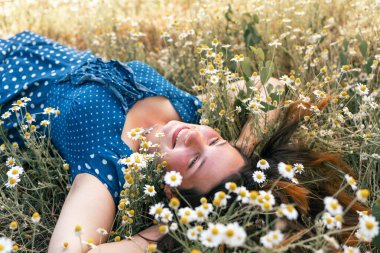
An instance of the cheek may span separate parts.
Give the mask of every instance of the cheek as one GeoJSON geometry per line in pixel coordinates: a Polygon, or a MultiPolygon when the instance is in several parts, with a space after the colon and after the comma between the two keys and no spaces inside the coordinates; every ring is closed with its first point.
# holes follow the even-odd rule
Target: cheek
{"type": "Polygon", "coordinates": [[[182,154],[174,154],[169,156],[169,154],[165,159],[165,156],[163,160],[167,161],[168,165],[168,170],[174,170],[180,172],[183,176],[183,174],[186,170],[186,159],[187,161],[186,155],[182,154]]]}

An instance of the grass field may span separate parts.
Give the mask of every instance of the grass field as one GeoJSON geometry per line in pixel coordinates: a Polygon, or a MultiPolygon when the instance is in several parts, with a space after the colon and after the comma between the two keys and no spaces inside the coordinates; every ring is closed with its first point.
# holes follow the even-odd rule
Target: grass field
{"type": "MultiPolygon", "coordinates": [[[[270,75],[281,80],[287,87],[287,91],[271,90],[269,86],[266,108],[280,108],[284,110],[294,101],[300,100],[314,104],[328,96],[332,97],[325,109],[314,117],[303,119],[294,139],[303,141],[310,148],[340,154],[356,173],[355,181],[342,180],[341,190],[353,194],[359,192],[351,186],[370,191],[367,203],[373,210],[373,216],[380,220],[380,80],[378,63],[380,59],[380,1],[362,0],[296,0],[292,1],[280,0],[217,0],[213,1],[167,0],[126,1],[122,0],[101,1],[57,0],[53,1],[41,0],[0,0],[0,38],[5,39],[25,30],[29,30],[80,50],[89,50],[103,59],[115,59],[120,61],[141,60],[152,66],[177,86],[193,94],[208,94],[210,99],[203,101],[201,123],[217,128],[224,138],[231,140],[237,137],[249,113],[258,121],[260,109],[250,105],[248,98],[253,98],[252,81],[256,76],[265,84],[270,75]],[[231,89],[230,82],[246,80],[249,93],[239,95],[237,104],[231,105],[226,95],[231,89]]],[[[3,116],[0,120],[1,145],[0,150],[0,253],[8,251],[6,238],[12,239],[12,252],[47,252],[48,240],[52,233],[68,189],[69,169],[47,137],[42,139],[39,132],[29,131],[29,138],[25,137],[26,148],[20,149],[6,138],[1,126],[7,119],[3,116]],[[13,166],[8,164],[11,158],[25,170],[18,183],[10,188],[7,172],[13,166]]],[[[243,228],[258,214],[274,218],[272,223],[267,223],[253,237],[249,237],[235,252],[275,252],[292,251],[296,246],[306,252],[334,252],[339,250],[346,252],[350,249],[342,243],[334,246],[333,236],[340,233],[339,226],[327,230],[320,217],[311,222],[309,228],[315,230],[315,236],[310,239],[299,238],[286,245],[273,240],[269,245],[256,239],[262,237],[265,242],[279,220],[275,213],[281,203],[277,203],[270,211],[257,208],[246,216],[246,224],[239,224],[243,228]]],[[[234,252],[233,248],[221,246],[209,248],[199,239],[191,240],[184,235],[189,227],[182,224],[178,230],[169,231],[187,245],[184,252],[234,252]]],[[[109,242],[124,239],[126,229],[133,221],[127,219],[125,209],[121,208],[116,218],[114,228],[110,233],[109,242]]],[[[364,252],[376,252],[375,244],[380,248],[380,239],[379,236],[353,246],[364,252]]],[[[221,222],[226,225],[235,219],[213,214],[211,222],[221,222]]],[[[259,133],[265,141],[275,129],[269,129],[259,133]]],[[[291,234],[279,235],[289,239],[291,234]]]]}

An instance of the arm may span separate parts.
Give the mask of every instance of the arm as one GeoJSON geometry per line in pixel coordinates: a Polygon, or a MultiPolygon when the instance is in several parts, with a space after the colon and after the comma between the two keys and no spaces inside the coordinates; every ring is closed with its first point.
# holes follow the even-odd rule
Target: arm
{"type": "Polygon", "coordinates": [[[119,242],[106,243],[100,245],[96,248],[89,251],[88,253],[96,253],[100,252],[115,253],[125,252],[126,253],[145,253],[149,243],[148,241],[142,238],[143,237],[153,240],[157,241],[164,235],[158,231],[159,225],[154,225],[144,230],[139,233],[142,237],[136,235],[129,239],[125,239],[119,242]]]}
{"type": "Polygon", "coordinates": [[[89,247],[79,241],[84,240],[92,239],[94,244],[99,244],[107,241],[108,235],[102,236],[96,232],[97,228],[101,227],[105,229],[109,232],[111,230],[113,221],[115,216],[115,204],[109,192],[101,182],[95,176],[85,173],[81,173],[75,177],[73,184],[63,206],[60,215],[49,244],[48,253],[83,252],[87,252],[89,247]],[[74,230],[76,225],[80,225],[83,230],[80,238],[75,234],[74,230]],[[70,243],[67,249],[63,249],[63,242],[70,243]]]}

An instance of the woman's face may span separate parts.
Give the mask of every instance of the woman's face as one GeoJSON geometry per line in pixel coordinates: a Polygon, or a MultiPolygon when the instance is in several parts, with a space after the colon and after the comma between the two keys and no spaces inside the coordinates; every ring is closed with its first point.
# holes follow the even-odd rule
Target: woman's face
{"type": "Polygon", "coordinates": [[[168,164],[168,170],[173,170],[179,172],[183,178],[181,188],[186,189],[194,188],[200,192],[205,193],[209,191],[224,179],[236,172],[245,164],[243,157],[238,151],[218,134],[215,130],[208,126],[189,124],[178,121],[171,121],[164,125],[161,130],[165,135],[159,140],[160,146],[160,153],[165,154],[163,158],[168,164]]]}

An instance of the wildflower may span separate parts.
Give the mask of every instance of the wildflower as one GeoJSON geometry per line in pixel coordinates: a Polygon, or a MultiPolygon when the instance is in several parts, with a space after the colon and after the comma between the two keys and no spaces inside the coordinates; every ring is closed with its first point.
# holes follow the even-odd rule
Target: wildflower
{"type": "Polygon", "coordinates": [[[167,234],[169,231],[169,227],[166,225],[161,225],[159,228],[160,233],[165,234],[167,234]]]}
{"type": "Polygon", "coordinates": [[[157,245],[155,244],[150,243],[147,247],[147,252],[156,252],[157,248],[157,245]]]}
{"type": "Polygon", "coordinates": [[[224,235],[225,227],[224,225],[219,223],[215,224],[211,223],[208,223],[208,229],[201,232],[200,237],[201,243],[205,246],[211,248],[216,247],[222,243],[224,235]]]}
{"type": "Polygon", "coordinates": [[[264,159],[260,159],[262,160],[259,160],[257,164],[257,168],[264,170],[266,170],[266,169],[270,168],[270,166],[268,162],[264,159]]]}
{"type": "Polygon", "coordinates": [[[131,130],[132,131],[127,132],[127,137],[133,140],[139,140],[140,136],[143,134],[144,130],[143,128],[135,128],[131,130]]]}
{"type": "Polygon", "coordinates": [[[341,214],[343,213],[343,209],[341,205],[338,202],[338,200],[332,197],[325,197],[324,199],[325,209],[330,213],[333,215],[341,214]]]}
{"type": "Polygon", "coordinates": [[[342,73],[346,73],[350,70],[350,66],[348,65],[343,65],[340,70],[342,73]]]}
{"type": "Polygon", "coordinates": [[[288,77],[290,76],[286,75],[284,75],[280,77],[280,83],[282,83],[284,85],[288,86],[292,84],[293,82],[293,80],[288,77]]]}
{"type": "Polygon", "coordinates": [[[357,184],[356,180],[352,177],[350,175],[346,174],[345,176],[345,180],[346,179],[348,184],[352,187],[353,190],[356,190],[357,188],[357,184]]]}
{"type": "Polygon", "coordinates": [[[248,203],[249,201],[249,191],[245,188],[247,187],[241,186],[239,187],[238,188],[236,192],[238,195],[237,201],[241,200],[243,204],[244,203],[248,203]]]}
{"type": "Polygon", "coordinates": [[[172,223],[171,224],[169,228],[171,231],[176,231],[178,228],[178,224],[174,222],[172,223]]]}
{"type": "Polygon", "coordinates": [[[42,120],[40,124],[41,125],[45,127],[47,127],[50,123],[50,121],[48,120],[42,120]]]}
{"type": "Polygon", "coordinates": [[[20,99],[24,102],[28,102],[32,100],[31,99],[27,97],[23,97],[20,99]]]}
{"type": "Polygon", "coordinates": [[[367,189],[360,189],[356,192],[356,196],[361,202],[365,203],[368,199],[368,198],[370,195],[370,191],[367,189]]]}
{"type": "Polygon", "coordinates": [[[356,85],[356,89],[357,93],[361,96],[368,95],[369,91],[366,85],[360,84],[362,83],[357,83],[356,85]]]}
{"type": "Polygon", "coordinates": [[[15,166],[16,164],[16,160],[12,157],[8,157],[6,161],[6,166],[11,167],[15,166]]]}
{"type": "Polygon", "coordinates": [[[180,202],[178,198],[174,197],[173,196],[170,200],[169,205],[172,209],[176,209],[175,210],[179,208],[180,204],[180,202]]]}
{"type": "Polygon", "coordinates": [[[282,210],[282,214],[286,216],[289,220],[296,220],[298,216],[298,213],[294,206],[289,204],[290,205],[283,204],[282,203],[280,207],[282,210]]]}
{"type": "Polygon", "coordinates": [[[80,225],[76,225],[74,229],[76,235],[79,236],[82,234],[83,230],[81,226],[80,225]]]}
{"type": "Polygon", "coordinates": [[[279,172],[283,177],[288,178],[291,180],[294,176],[294,172],[293,168],[290,164],[286,164],[282,162],[281,161],[278,165],[278,168],[279,172]]]}
{"type": "Polygon", "coordinates": [[[39,213],[38,212],[34,212],[32,216],[32,218],[31,218],[33,223],[38,223],[39,222],[41,218],[39,213]]]}
{"type": "Polygon", "coordinates": [[[148,195],[148,196],[152,197],[156,195],[156,192],[154,186],[149,185],[145,185],[144,188],[144,194],[148,195]]]}
{"type": "Polygon", "coordinates": [[[196,218],[196,214],[194,210],[189,207],[184,207],[186,208],[180,208],[178,212],[178,216],[182,218],[182,217],[186,217],[188,218],[188,222],[194,221],[196,218]]]}
{"type": "Polygon", "coordinates": [[[328,228],[326,229],[331,229],[335,228],[336,224],[336,222],[334,218],[330,213],[326,212],[322,215],[322,220],[323,224],[328,228]]]}
{"type": "Polygon", "coordinates": [[[164,180],[166,184],[172,187],[178,187],[182,182],[182,177],[180,173],[175,171],[169,171],[168,173],[167,171],[164,177],[164,180]]]}
{"type": "Polygon", "coordinates": [[[264,236],[260,237],[260,241],[263,246],[267,248],[272,248],[280,244],[284,237],[284,236],[280,230],[276,230],[274,231],[269,231],[269,233],[264,236]]]}
{"type": "Polygon", "coordinates": [[[158,216],[162,213],[164,206],[162,203],[158,203],[150,207],[149,212],[150,215],[155,216],[156,220],[158,216]]]}
{"type": "MultiPolygon", "coordinates": [[[[227,205],[227,199],[231,198],[232,197],[228,195],[224,192],[222,191],[218,191],[220,192],[215,193],[213,203],[213,205],[218,207],[222,207],[227,205]]],[[[235,191],[237,192],[239,188],[235,191]]]]}
{"type": "Polygon", "coordinates": [[[107,235],[108,234],[107,230],[101,227],[100,227],[96,229],[96,232],[99,234],[103,235],[107,235]]]}
{"type": "Polygon", "coordinates": [[[19,177],[24,171],[22,167],[20,166],[13,166],[7,173],[8,177],[12,177],[19,178],[19,177]]]}
{"type": "Polygon", "coordinates": [[[189,229],[188,229],[186,233],[186,235],[190,241],[191,240],[194,241],[198,239],[198,235],[200,234],[199,229],[198,231],[197,227],[193,227],[189,229]]]}
{"type": "Polygon", "coordinates": [[[9,229],[14,230],[16,230],[18,228],[18,224],[17,221],[12,221],[9,225],[9,229]]]}
{"type": "Polygon", "coordinates": [[[16,186],[19,181],[20,183],[20,179],[19,178],[9,177],[8,180],[9,181],[5,184],[7,188],[12,188],[16,186]]]}
{"type": "Polygon", "coordinates": [[[55,113],[55,110],[51,107],[47,107],[46,109],[45,107],[43,114],[51,114],[55,113]]]}
{"type": "Polygon", "coordinates": [[[282,45],[282,43],[277,40],[279,39],[275,39],[275,40],[267,44],[272,47],[274,46],[276,49],[277,47],[282,45]]]}
{"type": "Polygon", "coordinates": [[[266,178],[266,174],[265,176],[264,172],[260,171],[255,171],[252,176],[253,176],[253,180],[258,183],[262,183],[265,182],[266,178]]]}
{"type": "Polygon", "coordinates": [[[219,76],[216,75],[212,75],[210,78],[210,82],[214,84],[217,84],[219,81],[219,76]]]}
{"type": "Polygon", "coordinates": [[[86,245],[90,247],[92,249],[94,249],[98,247],[94,244],[93,239],[89,238],[91,239],[89,239],[86,241],[82,240],[81,242],[86,245]]]}
{"type": "Polygon", "coordinates": [[[62,243],[63,248],[66,249],[67,249],[69,245],[70,244],[66,241],[62,243]]]}
{"type": "Polygon", "coordinates": [[[376,221],[375,217],[371,215],[361,215],[363,216],[359,217],[359,228],[358,232],[362,235],[371,240],[379,234],[379,225],[378,221],[376,221]]]}
{"type": "Polygon", "coordinates": [[[6,119],[10,117],[11,115],[11,113],[9,112],[4,112],[6,113],[2,114],[1,118],[6,119]]]}
{"type": "Polygon", "coordinates": [[[163,210],[160,215],[161,221],[161,222],[165,223],[169,223],[170,222],[173,220],[173,213],[167,208],[163,208],[163,210]]]}
{"type": "Polygon", "coordinates": [[[225,184],[225,188],[230,191],[233,192],[235,192],[237,189],[238,188],[235,182],[228,182],[225,184]]]}
{"type": "Polygon", "coordinates": [[[66,171],[70,170],[69,169],[69,164],[65,163],[63,165],[63,169],[66,171]]]}
{"type": "Polygon", "coordinates": [[[238,55],[235,55],[231,60],[231,61],[235,61],[236,63],[240,62],[244,60],[244,55],[242,54],[238,55]]]}
{"type": "Polygon", "coordinates": [[[12,240],[9,239],[5,237],[1,237],[0,240],[0,253],[7,253],[11,252],[12,248],[12,240]]]}
{"type": "Polygon", "coordinates": [[[343,245],[343,251],[344,249],[343,253],[360,253],[360,252],[359,248],[354,247],[350,246],[343,245]]]}
{"type": "Polygon", "coordinates": [[[244,229],[236,222],[232,223],[225,226],[224,233],[224,240],[223,240],[226,245],[230,247],[238,247],[243,245],[247,236],[247,235],[244,229]]]}
{"type": "Polygon", "coordinates": [[[13,106],[9,109],[14,112],[21,110],[20,109],[22,108],[18,106],[13,106]]]}
{"type": "Polygon", "coordinates": [[[152,148],[153,143],[150,141],[143,141],[140,143],[140,147],[139,151],[142,152],[146,152],[148,151],[151,146],[152,148]]]}

